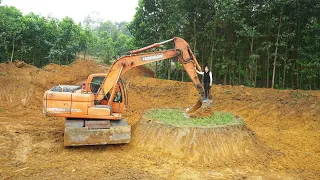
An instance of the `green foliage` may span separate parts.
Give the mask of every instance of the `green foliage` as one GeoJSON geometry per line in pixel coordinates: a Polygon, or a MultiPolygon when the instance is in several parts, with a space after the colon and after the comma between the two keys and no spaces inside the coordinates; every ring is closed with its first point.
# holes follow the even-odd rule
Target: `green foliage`
{"type": "MultiPolygon", "coordinates": [[[[72,62],[78,52],[82,52],[86,59],[87,55],[103,61],[109,63],[134,49],[179,36],[187,41],[201,66],[208,65],[213,73],[214,83],[219,83],[235,85],[245,85],[255,87],[265,87],[309,89],[320,89],[320,1],[303,1],[295,0],[287,1],[279,0],[273,1],[269,0],[261,1],[216,0],[200,1],[192,0],[188,1],[180,0],[140,0],[132,23],[107,21],[103,22],[94,14],[87,16],[84,21],[84,25],[76,24],[71,18],[66,17],[61,20],[53,18],[47,18],[31,13],[24,16],[16,7],[0,6],[0,62],[9,61],[18,59],[34,65],[40,67],[52,62],[60,64],[68,64],[72,62]],[[273,86],[271,84],[274,77],[273,86]]],[[[174,66],[168,61],[150,65],[155,71],[157,77],[161,78],[187,81],[190,80],[179,63],[170,59],[174,66]]],[[[172,44],[159,47],[160,50],[174,48],[172,44]]]]}
{"type": "MultiPolygon", "coordinates": [[[[314,89],[320,87],[320,82],[319,25],[320,1],[300,1],[296,0],[288,1],[279,0],[275,1],[221,0],[200,1],[192,0],[188,1],[176,0],[140,0],[133,21],[127,26],[135,39],[135,46],[140,47],[171,38],[175,36],[180,36],[189,42],[191,48],[194,52],[201,66],[209,65],[213,73],[214,81],[220,84],[222,80],[228,84],[243,84],[255,87],[271,87],[271,77],[275,77],[275,84],[280,88],[292,87],[314,89]]],[[[169,70],[167,63],[159,63],[157,70],[157,76],[165,79],[169,71],[177,79],[181,79],[181,72],[178,68],[169,70]]]]}
{"type": "Polygon", "coordinates": [[[14,44],[17,40],[21,39],[21,35],[23,27],[22,18],[22,14],[19,10],[14,7],[2,6],[0,6],[0,42],[1,40],[0,46],[1,52],[0,57],[1,55],[0,60],[9,59],[7,60],[14,58],[10,56],[12,55],[12,51],[14,51],[14,44]]]}
{"type": "Polygon", "coordinates": [[[45,18],[39,15],[32,13],[23,16],[21,12],[14,7],[0,6],[0,62],[9,61],[18,59],[42,68],[49,63],[65,64],[69,64],[76,58],[76,53],[82,52],[85,59],[87,54],[102,60],[107,63],[114,59],[118,58],[126,52],[134,48],[133,40],[125,22],[115,23],[108,21],[103,23],[94,17],[88,16],[85,20],[85,28],[80,24],[76,24],[71,18],[65,17],[60,21],[54,18],[45,18]]]}
{"type": "Polygon", "coordinates": [[[103,58],[106,63],[110,64],[111,61],[116,59],[120,57],[130,50],[134,49],[133,39],[130,33],[126,27],[126,23],[124,22],[117,23],[117,22],[114,23],[110,21],[106,21],[108,22],[101,23],[92,29],[91,33],[92,37],[90,38],[93,40],[88,43],[88,51],[90,55],[103,58]]]}
{"type": "Polygon", "coordinates": [[[1,33],[0,38],[2,42],[0,46],[0,62],[19,59],[37,66],[40,67],[52,62],[63,64],[69,64],[75,56],[76,52],[80,50],[80,35],[81,27],[80,25],[76,25],[72,19],[67,17],[60,22],[56,19],[45,18],[36,14],[32,13],[22,16],[22,14],[17,8],[5,6],[0,6],[0,13],[1,21],[0,25],[1,33]]]}
{"type": "Polygon", "coordinates": [[[211,116],[202,118],[186,118],[181,110],[173,109],[153,109],[155,110],[151,110],[146,113],[146,117],[149,118],[157,120],[170,125],[176,126],[197,127],[209,127],[222,126],[235,125],[239,125],[243,124],[242,120],[238,118],[234,117],[234,115],[230,113],[220,112],[214,112],[211,116]]]}

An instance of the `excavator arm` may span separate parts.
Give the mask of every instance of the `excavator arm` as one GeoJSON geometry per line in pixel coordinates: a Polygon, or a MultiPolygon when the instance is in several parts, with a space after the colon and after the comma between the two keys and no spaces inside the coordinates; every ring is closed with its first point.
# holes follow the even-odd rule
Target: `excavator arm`
{"type": "Polygon", "coordinates": [[[109,70],[109,71],[96,96],[95,100],[98,101],[102,100],[107,93],[113,88],[113,89],[110,95],[110,99],[109,103],[111,103],[115,96],[117,89],[116,87],[121,76],[125,74],[129,69],[146,64],[158,61],[165,60],[176,57],[183,66],[188,75],[198,91],[202,100],[204,95],[204,89],[202,85],[194,68],[196,67],[201,72],[201,68],[191,50],[189,45],[186,41],[179,37],[175,37],[175,38],[159,43],[154,44],[137,50],[130,51],[131,54],[127,56],[124,56],[115,61],[109,70]],[[162,44],[166,43],[174,40],[175,48],[170,50],[150,52],[146,53],[140,53],[147,50],[158,47],[162,44]]]}

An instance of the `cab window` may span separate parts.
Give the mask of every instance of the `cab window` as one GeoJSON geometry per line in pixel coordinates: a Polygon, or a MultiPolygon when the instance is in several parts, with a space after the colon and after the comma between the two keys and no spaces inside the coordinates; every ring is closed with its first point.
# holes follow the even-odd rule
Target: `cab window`
{"type": "Polygon", "coordinates": [[[93,77],[93,78],[90,84],[90,88],[92,92],[93,93],[97,93],[104,80],[105,77],[103,76],[97,76],[93,77]]]}

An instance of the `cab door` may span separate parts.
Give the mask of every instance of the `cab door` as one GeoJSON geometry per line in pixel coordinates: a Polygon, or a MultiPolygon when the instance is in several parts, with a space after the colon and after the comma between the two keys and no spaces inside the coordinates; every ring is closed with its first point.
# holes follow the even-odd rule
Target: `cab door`
{"type": "Polygon", "coordinates": [[[112,103],[112,109],[114,113],[123,113],[125,109],[125,107],[127,104],[127,99],[126,92],[125,90],[123,81],[120,78],[119,83],[119,87],[115,97],[112,103]]]}

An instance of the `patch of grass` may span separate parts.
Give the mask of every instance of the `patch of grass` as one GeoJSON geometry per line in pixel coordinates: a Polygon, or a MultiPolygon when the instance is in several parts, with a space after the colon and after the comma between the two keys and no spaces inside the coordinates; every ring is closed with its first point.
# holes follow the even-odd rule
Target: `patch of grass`
{"type": "Polygon", "coordinates": [[[232,90],[228,90],[230,89],[226,90],[224,94],[231,94],[232,90]]]}
{"type": "Polygon", "coordinates": [[[155,109],[151,110],[146,113],[146,117],[149,118],[163,122],[163,123],[175,126],[184,127],[210,127],[223,126],[236,125],[240,125],[244,124],[241,118],[236,118],[232,113],[220,112],[214,112],[211,116],[202,118],[188,118],[184,116],[184,112],[180,110],[176,109],[155,109]]]}

